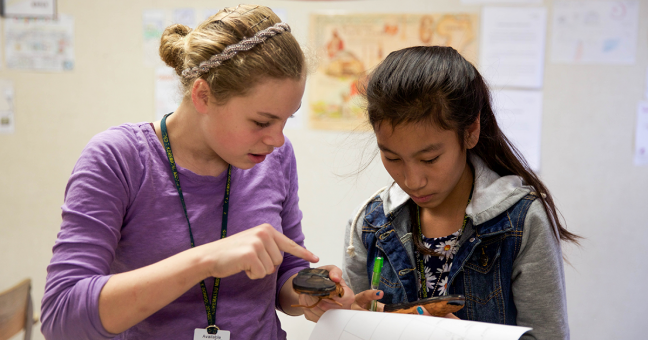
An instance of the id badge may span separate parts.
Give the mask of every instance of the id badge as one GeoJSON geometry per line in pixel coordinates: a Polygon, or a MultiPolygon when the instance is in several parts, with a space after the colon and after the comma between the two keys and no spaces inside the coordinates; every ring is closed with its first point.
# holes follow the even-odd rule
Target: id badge
{"type": "Polygon", "coordinates": [[[193,339],[196,340],[214,339],[215,340],[230,340],[230,332],[228,331],[222,330],[218,330],[217,334],[209,334],[207,330],[206,329],[198,328],[200,329],[195,329],[193,339]]]}

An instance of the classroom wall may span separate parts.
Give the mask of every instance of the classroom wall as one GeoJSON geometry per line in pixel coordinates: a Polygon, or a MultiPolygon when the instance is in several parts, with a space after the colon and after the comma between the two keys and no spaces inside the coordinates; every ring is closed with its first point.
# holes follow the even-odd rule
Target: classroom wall
{"type": "MultiPolygon", "coordinates": [[[[550,43],[546,49],[542,129],[542,166],[540,175],[552,192],[570,230],[584,237],[580,247],[566,246],[563,251],[571,264],[565,267],[572,339],[640,339],[642,320],[648,313],[648,296],[643,287],[648,280],[648,246],[648,223],[645,216],[648,211],[648,166],[634,167],[632,160],[637,102],[644,94],[648,61],[648,1],[641,0],[637,56],[635,65],[562,65],[549,63],[550,43]]],[[[0,78],[14,81],[16,132],[0,137],[0,292],[27,277],[32,278],[35,310],[39,310],[44,288],[46,270],[60,223],[60,211],[67,179],[83,147],[94,134],[125,122],[153,121],[154,115],[154,70],[142,64],[142,11],[146,9],[189,7],[199,9],[235,6],[238,2],[193,0],[182,1],[160,0],[103,1],[95,0],[58,0],[59,12],[73,16],[75,21],[75,68],[72,72],[54,73],[0,69],[0,78]]],[[[307,247],[320,256],[321,263],[341,265],[344,228],[354,209],[378,188],[389,183],[389,177],[377,161],[358,176],[344,176],[358,169],[359,162],[373,147],[370,134],[303,129],[285,130],[295,148],[298,166],[303,224],[307,247]]],[[[300,42],[307,45],[308,13],[330,9],[352,12],[415,12],[480,11],[480,6],[462,5],[459,0],[379,0],[373,1],[258,1],[264,5],[287,9],[287,18],[300,42]]],[[[307,339],[313,324],[302,318],[282,317],[280,318],[291,340],[307,339]]],[[[548,10],[547,37],[551,37],[551,1],[543,1],[548,10]]],[[[38,331],[34,339],[44,339],[38,331]]]]}

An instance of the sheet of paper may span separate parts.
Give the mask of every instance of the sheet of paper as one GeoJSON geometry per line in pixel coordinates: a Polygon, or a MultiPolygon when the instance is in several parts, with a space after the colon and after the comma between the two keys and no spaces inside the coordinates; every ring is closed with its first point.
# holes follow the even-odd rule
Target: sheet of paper
{"type": "Polygon", "coordinates": [[[56,14],[56,0],[40,0],[36,1],[32,0],[2,0],[4,8],[4,17],[17,17],[40,18],[54,19],[56,14]]]}
{"type": "Polygon", "coordinates": [[[15,129],[14,116],[14,92],[13,81],[5,79],[0,79],[0,133],[7,134],[14,133],[15,129]]]}
{"type": "Polygon", "coordinates": [[[648,165],[648,102],[639,102],[637,112],[637,116],[635,136],[635,141],[634,164],[638,166],[643,165],[648,165]]]}
{"type": "Polygon", "coordinates": [[[615,1],[584,1],[556,1],[553,5],[551,61],[555,63],[582,64],[634,64],[637,47],[639,1],[635,0],[615,1]]]}
{"type": "Polygon", "coordinates": [[[165,66],[159,55],[159,47],[162,34],[170,22],[170,19],[167,23],[167,16],[165,10],[157,9],[150,9],[148,10],[144,10],[142,17],[143,47],[144,65],[150,67],[161,67],[165,66]]]}
{"type": "Polygon", "coordinates": [[[517,339],[531,328],[526,327],[510,326],[495,324],[407,314],[383,313],[349,310],[330,310],[322,316],[311,333],[310,340],[449,340],[512,340],[517,339]]]}
{"type": "Polygon", "coordinates": [[[169,67],[160,67],[155,69],[155,120],[161,119],[165,114],[173,112],[177,109],[182,100],[181,84],[175,70],[169,67]]]}
{"type": "Polygon", "coordinates": [[[46,71],[62,71],[73,70],[75,61],[74,52],[74,21],[72,17],[64,15],[59,15],[57,20],[43,19],[27,19],[7,18],[4,23],[5,41],[5,54],[7,68],[12,69],[41,70],[46,71]]]}
{"type": "Polygon", "coordinates": [[[545,46],[546,18],[546,9],[542,7],[485,7],[482,12],[480,58],[480,69],[490,85],[509,87],[534,88],[542,88],[545,46]]]}
{"type": "Polygon", "coordinates": [[[541,146],[542,102],[543,97],[541,91],[502,90],[492,92],[493,102],[493,107],[499,127],[507,137],[520,152],[534,171],[539,171],[541,166],[541,146]]]}

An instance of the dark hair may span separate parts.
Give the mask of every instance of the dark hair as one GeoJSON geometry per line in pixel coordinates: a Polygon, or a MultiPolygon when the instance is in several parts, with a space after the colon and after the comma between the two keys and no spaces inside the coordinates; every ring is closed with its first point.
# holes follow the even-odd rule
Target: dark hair
{"type": "MultiPolygon", "coordinates": [[[[465,131],[476,119],[480,119],[480,136],[477,145],[467,152],[479,156],[487,166],[501,176],[516,175],[522,178],[524,182],[534,188],[547,213],[557,239],[578,243],[579,236],[566,230],[560,222],[559,214],[552,197],[548,190],[536,174],[532,171],[522,155],[511,143],[499,128],[492,109],[489,89],[476,68],[451,47],[433,46],[419,46],[402,49],[391,53],[376,68],[370,75],[364,91],[367,101],[367,111],[369,122],[375,130],[383,122],[390,124],[392,128],[404,123],[432,122],[443,129],[456,131],[462,149],[465,147],[465,131]]],[[[422,246],[418,233],[418,227],[412,227],[416,247],[424,253],[430,252],[422,246]]]]}

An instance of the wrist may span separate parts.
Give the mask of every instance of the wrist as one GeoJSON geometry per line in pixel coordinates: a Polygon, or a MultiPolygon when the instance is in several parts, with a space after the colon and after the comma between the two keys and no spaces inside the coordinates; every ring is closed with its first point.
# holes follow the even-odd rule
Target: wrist
{"type": "Polygon", "coordinates": [[[189,258],[189,266],[193,275],[188,275],[196,280],[194,282],[199,282],[207,278],[215,276],[213,272],[214,265],[211,255],[210,257],[204,246],[200,246],[187,250],[189,258]]]}

